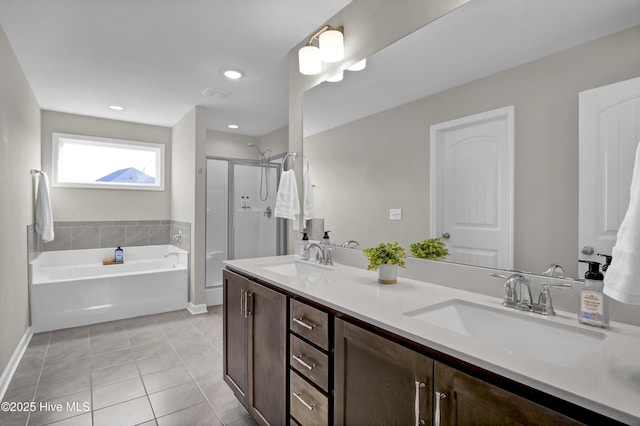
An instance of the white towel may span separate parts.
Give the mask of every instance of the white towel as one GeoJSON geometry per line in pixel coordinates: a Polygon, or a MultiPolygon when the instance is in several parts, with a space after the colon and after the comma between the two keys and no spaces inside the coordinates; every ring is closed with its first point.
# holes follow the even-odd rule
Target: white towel
{"type": "Polygon", "coordinates": [[[612,251],[612,262],[605,275],[604,284],[604,293],[620,302],[632,304],[640,304],[640,143],[636,151],[636,156],[630,192],[629,206],[617,234],[617,240],[612,251]]]}
{"type": "Polygon", "coordinates": [[[294,171],[291,169],[282,172],[280,179],[276,200],[274,212],[275,217],[279,217],[293,220],[293,230],[300,230],[300,207],[297,184],[294,171]]]}
{"type": "Polygon", "coordinates": [[[308,161],[305,161],[305,165],[303,173],[304,195],[304,200],[303,204],[304,208],[304,218],[305,224],[308,219],[316,218],[316,211],[313,191],[313,187],[311,178],[310,174],[308,161]]]}
{"type": "Polygon", "coordinates": [[[50,200],[48,177],[45,172],[40,172],[36,198],[35,215],[36,232],[40,234],[44,243],[49,242],[54,240],[54,230],[52,210],[50,200]]]}

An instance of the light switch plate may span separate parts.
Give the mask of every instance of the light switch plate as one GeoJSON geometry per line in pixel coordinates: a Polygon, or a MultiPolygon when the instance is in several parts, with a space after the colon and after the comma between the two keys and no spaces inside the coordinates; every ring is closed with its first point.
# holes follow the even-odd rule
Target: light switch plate
{"type": "Polygon", "coordinates": [[[402,220],[402,210],[400,209],[390,209],[389,212],[389,219],[392,220],[402,220]]]}

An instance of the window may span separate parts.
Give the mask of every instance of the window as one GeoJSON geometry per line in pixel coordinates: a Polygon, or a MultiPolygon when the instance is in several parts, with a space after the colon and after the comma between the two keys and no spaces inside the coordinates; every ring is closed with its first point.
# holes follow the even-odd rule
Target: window
{"type": "Polygon", "coordinates": [[[52,162],[52,185],[59,187],[96,188],[150,190],[164,190],[164,145],[160,144],[58,133],[53,133],[52,162]]]}

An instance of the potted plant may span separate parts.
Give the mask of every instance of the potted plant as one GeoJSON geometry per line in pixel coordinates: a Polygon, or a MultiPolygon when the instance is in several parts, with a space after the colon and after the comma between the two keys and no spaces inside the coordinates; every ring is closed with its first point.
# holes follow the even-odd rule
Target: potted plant
{"type": "Polygon", "coordinates": [[[440,260],[444,258],[449,255],[448,250],[443,242],[438,238],[431,238],[426,240],[416,243],[410,245],[410,249],[413,255],[417,258],[433,260],[440,260]]]}
{"type": "Polygon", "coordinates": [[[400,246],[396,243],[381,243],[374,247],[363,249],[363,252],[367,257],[369,261],[368,270],[374,270],[378,269],[379,273],[378,282],[385,284],[392,284],[397,282],[397,267],[406,268],[405,264],[406,252],[404,248],[400,246]]]}

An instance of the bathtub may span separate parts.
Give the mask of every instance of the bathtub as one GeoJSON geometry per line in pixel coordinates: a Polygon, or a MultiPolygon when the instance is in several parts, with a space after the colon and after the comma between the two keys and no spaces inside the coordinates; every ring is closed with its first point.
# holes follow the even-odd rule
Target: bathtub
{"type": "Polygon", "coordinates": [[[70,250],[43,252],[30,263],[31,320],[33,332],[40,332],[176,310],[185,308],[188,300],[188,252],[169,245],[124,247],[124,264],[102,265],[102,258],[113,257],[113,249],[70,250]]]}

